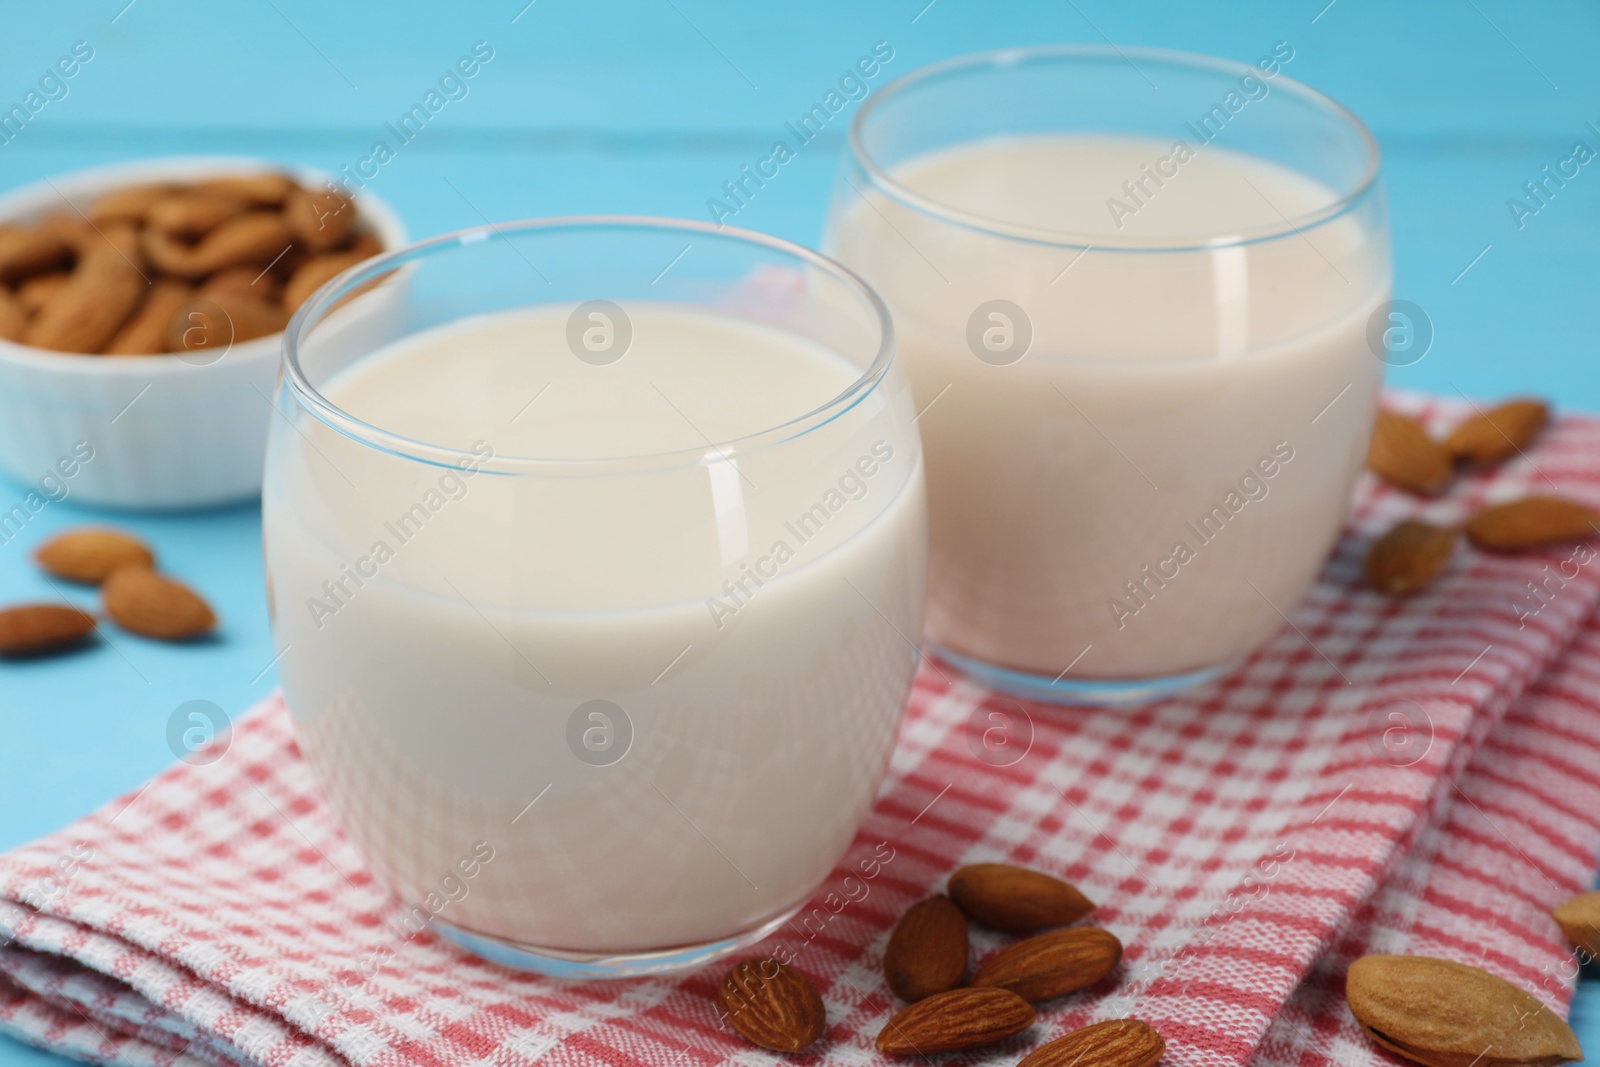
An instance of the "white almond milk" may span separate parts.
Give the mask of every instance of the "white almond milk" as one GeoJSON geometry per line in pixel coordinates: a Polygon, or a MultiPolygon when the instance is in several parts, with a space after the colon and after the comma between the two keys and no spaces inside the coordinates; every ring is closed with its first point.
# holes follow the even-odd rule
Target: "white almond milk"
{"type": "Polygon", "coordinates": [[[892,178],[931,202],[992,220],[992,227],[955,224],[867,186],[838,196],[828,250],[878,289],[890,306],[917,400],[927,456],[931,535],[928,637],[955,652],[1035,674],[1121,679],[1161,676],[1224,663],[1247,652],[1281,626],[1320,568],[1336,535],[1366,446],[1381,370],[1364,337],[1369,316],[1388,291],[1387,249],[1348,215],[1284,237],[1184,252],[1072,247],[1051,239],[1056,231],[1088,235],[1087,244],[1194,245],[1210,236],[1277,226],[1335,200],[1330,190],[1281,166],[1209,145],[1179,164],[1169,143],[1130,138],[1041,136],[981,142],[914,159],[892,170],[892,178]],[[1013,362],[1020,324],[977,310],[997,298],[1019,305],[1031,326],[1031,345],[1013,362]],[[1122,184],[1158,165],[1172,175],[1132,199],[1122,184]],[[981,359],[972,344],[999,346],[981,359]]]}
{"type": "Polygon", "coordinates": [[[925,516],[920,455],[908,397],[882,385],[823,428],[731,459],[708,445],[779,425],[829,402],[862,373],[828,349],[769,327],[664,305],[633,305],[631,349],[611,366],[585,364],[567,349],[567,307],[497,314],[415,334],[332,379],[322,393],[356,418],[413,439],[497,456],[582,461],[698,449],[699,464],[548,468],[535,473],[431,466],[385,454],[308,418],[275,435],[263,514],[283,684],[305,750],[343,824],[385,883],[419,904],[481,839],[495,854],[439,919],[540,948],[622,953],[714,941],[757,927],[804,900],[843,853],[878,788],[913,673],[925,567],[925,516]]]}

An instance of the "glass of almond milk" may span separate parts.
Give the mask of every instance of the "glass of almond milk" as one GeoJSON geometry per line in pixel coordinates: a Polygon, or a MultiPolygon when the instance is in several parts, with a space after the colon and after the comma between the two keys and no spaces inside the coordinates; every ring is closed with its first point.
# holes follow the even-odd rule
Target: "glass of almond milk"
{"type": "Polygon", "coordinates": [[[1382,342],[1392,272],[1375,142],[1350,112],[1288,77],[1296,50],[1279,41],[1249,64],[1140,48],[1054,47],[986,53],[923,68],[885,87],[858,112],[832,202],[824,249],[867,280],[888,302],[914,390],[928,471],[930,566],[927,638],[933,651],[996,689],[1058,703],[1135,703],[1173,692],[1224,672],[1285,624],[1335,543],[1363,457],[1380,386],[1382,342]]]}
{"type": "Polygon", "coordinates": [[[505,964],[571,977],[643,974],[699,964],[767,935],[818,889],[850,844],[883,776],[914,671],[923,619],[926,523],[920,444],[886,309],[868,287],[829,259],[774,238],[692,223],[601,217],[516,223],[456,232],[371,261],[333,280],[291,323],[268,458],[263,514],[269,599],[285,697],[324,796],[379,880],[407,904],[397,939],[432,925],[471,950],[505,964]]]}

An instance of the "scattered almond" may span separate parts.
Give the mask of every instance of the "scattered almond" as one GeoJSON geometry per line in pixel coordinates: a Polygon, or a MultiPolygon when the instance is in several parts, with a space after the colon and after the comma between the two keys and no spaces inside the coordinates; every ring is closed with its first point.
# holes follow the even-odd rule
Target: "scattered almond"
{"type": "Polygon", "coordinates": [[[154,564],[154,556],[143,543],[131,535],[115,529],[86,527],[66,531],[49,540],[35,551],[35,560],[50,574],[69,581],[98,585],[121,567],[151,568],[154,564]]]}
{"type": "Polygon", "coordinates": [[[742,960],[727,973],[719,989],[719,1002],[730,1026],[749,1041],[763,1048],[779,1052],[796,1052],[807,1048],[821,1036],[826,1024],[824,1004],[814,986],[803,974],[779,960],[742,960]]]}
{"type": "Polygon", "coordinates": [[[1122,947],[1121,941],[1108,931],[1092,927],[1077,927],[1044,933],[998,951],[981,962],[971,980],[971,986],[1004,988],[1030,1001],[1046,1000],[1086,988],[1101,980],[1113,970],[1121,959],[1122,947]]]}
{"type": "Polygon", "coordinates": [[[1470,541],[1479,548],[1494,551],[1511,551],[1553,543],[1585,540],[1595,536],[1600,527],[1600,511],[1580,503],[1556,496],[1530,496],[1513,501],[1484,508],[1466,521],[1465,532],[1470,541]]]}
{"type": "Polygon", "coordinates": [[[226,269],[209,277],[197,292],[199,296],[212,299],[224,294],[249,297],[276,302],[281,298],[282,284],[272,272],[263,271],[253,266],[226,269]]]}
{"type": "Polygon", "coordinates": [[[1371,545],[1365,557],[1364,572],[1371,586],[1379,592],[1390,595],[1402,595],[1420,588],[1430,582],[1447,567],[1458,537],[1456,531],[1409,519],[1398,524],[1371,545]]]}
{"type": "Polygon", "coordinates": [[[932,995],[905,1008],[887,1022],[876,1038],[876,1049],[889,1055],[919,1055],[967,1049],[999,1041],[1025,1030],[1036,1018],[1035,1010],[1025,1000],[1006,990],[993,988],[960,988],[932,995]]]}
{"type": "Polygon", "coordinates": [[[970,919],[992,929],[1009,932],[1029,932],[1072,923],[1092,911],[1095,905],[1071,885],[1048,874],[1009,864],[986,863],[964,866],[949,876],[948,894],[970,919]]]}
{"type": "Polygon", "coordinates": [[[1104,1021],[1087,1026],[1046,1043],[1026,1056],[1016,1067],[1154,1067],[1164,1052],[1164,1042],[1153,1028],[1141,1020],[1129,1018],[1104,1021]]]}
{"type": "Polygon", "coordinates": [[[1450,454],[1432,438],[1418,420],[1392,411],[1380,410],[1377,415],[1367,460],[1369,470],[1395,486],[1426,495],[1437,495],[1448,485],[1453,473],[1450,454]]]}
{"type": "Polygon", "coordinates": [[[1529,398],[1518,398],[1503,403],[1487,411],[1479,412],[1455,427],[1445,440],[1444,447],[1456,460],[1476,465],[1487,465],[1501,462],[1529,447],[1548,421],[1549,411],[1543,402],[1529,398]]]}
{"type": "Polygon", "coordinates": [[[1369,955],[1352,962],[1346,977],[1346,997],[1353,1015],[1377,1044],[1407,1058],[1432,1067],[1549,1067],[1582,1059],[1582,1052],[1572,1028],[1534,997],[1506,981],[1477,968],[1447,960],[1419,956],[1369,955]]]}
{"type": "Polygon", "coordinates": [[[966,972],[968,959],[968,934],[966,918],[948,897],[940,895],[923,900],[906,911],[894,928],[885,951],[884,972],[890,988],[904,1000],[913,1001],[959,986],[966,972]]]}
{"type": "Polygon", "coordinates": [[[1600,958],[1600,891],[1592,891],[1569,898],[1554,909],[1553,916],[1565,935],[1571,943],[1592,958],[1600,958]]]}
{"type": "Polygon", "coordinates": [[[113,572],[102,585],[102,594],[107,615],[122,628],[140,635],[163,640],[184,640],[196,637],[210,630],[215,624],[215,616],[204,600],[183,584],[140,567],[128,567],[113,572]]]}
{"type": "Polygon", "coordinates": [[[95,620],[84,612],[64,604],[27,604],[0,610],[0,657],[15,658],[39,655],[62,649],[82,641],[94,629],[95,620]]]}

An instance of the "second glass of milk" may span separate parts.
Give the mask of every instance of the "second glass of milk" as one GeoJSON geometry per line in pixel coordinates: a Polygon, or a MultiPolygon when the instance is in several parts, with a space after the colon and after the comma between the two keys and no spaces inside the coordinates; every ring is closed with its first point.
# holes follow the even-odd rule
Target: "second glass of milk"
{"type": "Polygon", "coordinates": [[[640,974],[701,963],[766,935],[817,890],[849,846],[882,778],[915,668],[923,611],[926,527],[921,450],[885,307],[863,283],[825,258],[778,240],[695,224],[622,219],[574,219],[487,226],[428,241],[348,271],[307,304],[289,331],[262,503],[270,604],[284,690],[303,751],[344,828],[377,877],[408,906],[400,938],[432,925],[497,962],[568,976],[640,974]]]}
{"type": "Polygon", "coordinates": [[[858,113],[834,195],[825,248],[873,285],[890,306],[915,393],[927,459],[930,536],[929,641],[936,651],[993,687],[1053,702],[1121,703],[1150,699],[1216,675],[1278,631],[1315,578],[1337,536],[1364,456],[1381,380],[1380,345],[1392,273],[1375,143],[1353,115],[1287,76],[1296,52],[1279,41],[1250,65],[1154,50],[1071,47],[1017,50],[966,57],[914,72],[880,91],[858,113]]]}

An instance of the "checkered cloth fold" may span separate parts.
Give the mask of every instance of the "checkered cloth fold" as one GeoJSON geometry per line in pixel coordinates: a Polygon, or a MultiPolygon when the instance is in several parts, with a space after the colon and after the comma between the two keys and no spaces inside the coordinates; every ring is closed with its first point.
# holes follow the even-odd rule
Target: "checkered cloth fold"
{"type": "MultiPolygon", "coordinates": [[[[1354,1028],[1340,996],[1344,963],[1367,948],[1440,954],[1489,967],[1564,1011],[1573,971],[1547,908],[1592,881],[1600,838],[1593,767],[1600,735],[1599,566],[1573,563],[1570,547],[1506,558],[1463,548],[1442,581],[1402,602],[1363,589],[1359,561],[1369,538],[1403,516],[1455,522],[1484,502],[1549,490],[1600,504],[1600,420],[1567,418],[1524,457],[1426,504],[1365,480],[1344,539],[1290,626],[1227,678],[1181,697],[1131,711],[1077,712],[1016,703],[962,680],[936,661],[923,664],[884,791],[848,854],[801,916],[776,934],[824,994],[830,1027],[808,1062],[879,1063],[871,1041],[896,1004],[881,976],[882,951],[895,918],[961,863],[1003,859],[1056,872],[1100,903],[1090,920],[1116,932],[1127,948],[1118,972],[1095,989],[1045,1005],[1032,1030],[969,1060],[1009,1064],[1042,1040],[1097,1019],[1137,1014],[1163,1033],[1170,1067],[1384,1061],[1354,1028]],[[992,712],[1031,732],[1031,746],[1014,761],[975,758],[992,712]]],[[[376,885],[320,800],[276,697],[239,720],[227,758],[206,766],[177,765],[142,790],[0,860],[0,1030],[54,1051],[94,1063],[236,1067],[619,1063],[663,1067],[779,1060],[744,1043],[718,1021],[715,970],[629,982],[563,983],[507,972],[398,922],[408,906],[376,885]]],[[[1400,399],[1443,427],[1466,407],[1400,399]]],[[[977,934],[978,955],[1002,942],[977,934]]]]}

